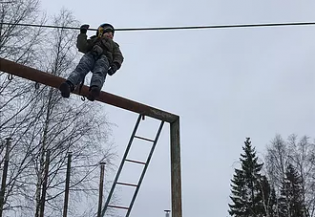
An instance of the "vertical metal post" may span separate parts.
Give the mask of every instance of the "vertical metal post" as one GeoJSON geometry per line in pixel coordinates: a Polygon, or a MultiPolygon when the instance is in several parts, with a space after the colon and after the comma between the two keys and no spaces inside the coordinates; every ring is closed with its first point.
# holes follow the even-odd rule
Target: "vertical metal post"
{"type": "Polygon", "coordinates": [[[64,206],[63,213],[63,217],[67,217],[68,204],[69,198],[70,182],[71,166],[71,161],[72,153],[70,152],[68,152],[68,156],[67,167],[66,176],[65,191],[64,206]]]}
{"type": "Polygon", "coordinates": [[[41,204],[40,207],[40,217],[44,217],[44,211],[45,207],[46,195],[48,179],[49,168],[50,160],[50,152],[48,149],[46,152],[45,167],[44,176],[44,180],[42,188],[41,204]]]}
{"type": "Polygon", "coordinates": [[[179,117],[178,119],[170,124],[170,128],[171,156],[171,183],[172,205],[172,217],[182,217],[182,210],[181,177],[181,168],[180,147],[180,122],[179,117]]]}
{"type": "Polygon", "coordinates": [[[102,206],[103,198],[103,191],[104,181],[104,177],[105,163],[103,162],[101,162],[100,177],[99,192],[99,200],[98,209],[98,213],[97,217],[101,217],[102,206]]]}
{"type": "Polygon", "coordinates": [[[7,175],[8,171],[9,161],[9,155],[11,144],[11,138],[7,138],[6,141],[6,147],[5,158],[3,172],[1,188],[0,195],[0,217],[2,217],[4,205],[5,194],[6,186],[7,175]]]}

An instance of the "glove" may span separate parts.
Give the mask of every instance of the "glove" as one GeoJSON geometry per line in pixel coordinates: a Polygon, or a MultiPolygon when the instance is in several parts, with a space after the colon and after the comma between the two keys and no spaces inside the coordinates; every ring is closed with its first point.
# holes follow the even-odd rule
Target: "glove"
{"type": "Polygon", "coordinates": [[[89,29],[89,25],[87,24],[85,24],[81,26],[80,29],[80,33],[82,34],[86,34],[88,29],[89,29]]]}
{"type": "Polygon", "coordinates": [[[113,63],[108,71],[108,74],[111,76],[116,73],[116,72],[118,69],[118,65],[114,63],[114,65],[113,63]]]}
{"type": "Polygon", "coordinates": [[[94,57],[96,59],[102,55],[103,53],[103,49],[98,45],[94,45],[92,49],[92,54],[94,57]]]}

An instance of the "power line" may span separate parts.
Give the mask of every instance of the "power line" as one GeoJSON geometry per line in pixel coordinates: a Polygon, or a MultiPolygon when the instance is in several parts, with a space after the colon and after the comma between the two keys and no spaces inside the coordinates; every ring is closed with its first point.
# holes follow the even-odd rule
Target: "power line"
{"type": "MultiPolygon", "coordinates": [[[[237,28],[248,28],[267,27],[288,26],[300,26],[315,25],[315,22],[291,22],[287,23],[274,23],[252,24],[246,24],[224,25],[218,25],[198,26],[194,26],[162,27],[155,27],[133,28],[120,28],[114,30],[116,31],[152,31],[173,30],[182,30],[203,29],[216,29],[237,28]]],[[[66,27],[51,25],[26,24],[17,24],[13,23],[1,22],[0,25],[8,25],[25,26],[32,27],[49,28],[66,29],[70,29],[79,30],[79,27],[66,27]]],[[[95,31],[98,29],[90,29],[89,30],[95,31]]]]}

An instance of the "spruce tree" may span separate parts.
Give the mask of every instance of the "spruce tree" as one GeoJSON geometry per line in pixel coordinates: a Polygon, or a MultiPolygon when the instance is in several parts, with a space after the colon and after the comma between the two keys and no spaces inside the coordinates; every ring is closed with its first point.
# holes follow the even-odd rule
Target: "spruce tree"
{"type": "Polygon", "coordinates": [[[235,173],[232,180],[231,189],[232,196],[229,196],[233,203],[229,205],[229,214],[234,217],[261,217],[265,216],[265,212],[262,195],[263,190],[262,185],[263,176],[260,174],[263,164],[258,163],[258,158],[256,154],[255,148],[252,147],[250,140],[250,138],[246,138],[245,145],[243,148],[244,153],[242,154],[240,159],[241,163],[241,169],[235,169],[235,173]]]}
{"type": "Polygon", "coordinates": [[[289,164],[286,170],[285,178],[282,184],[282,187],[280,192],[279,205],[279,212],[280,210],[279,216],[282,217],[306,217],[308,216],[304,202],[303,198],[303,194],[302,187],[303,183],[300,175],[297,171],[293,166],[294,165],[289,164]]]}

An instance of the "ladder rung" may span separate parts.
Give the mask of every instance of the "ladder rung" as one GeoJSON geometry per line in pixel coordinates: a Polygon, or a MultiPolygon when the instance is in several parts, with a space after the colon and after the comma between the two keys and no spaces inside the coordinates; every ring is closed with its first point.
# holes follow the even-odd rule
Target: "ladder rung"
{"type": "Polygon", "coordinates": [[[155,142],[155,140],[150,139],[138,136],[133,136],[136,138],[140,139],[151,142],[155,142]]]}
{"type": "Polygon", "coordinates": [[[108,207],[120,209],[124,209],[129,210],[129,207],[117,206],[112,205],[108,205],[108,207]]]}
{"type": "Polygon", "coordinates": [[[144,162],[132,160],[126,159],[125,161],[131,162],[134,163],[141,164],[145,165],[147,163],[144,162]]]}
{"type": "Polygon", "coordinates": [[[136,187],[139,185],[127,183],[119,182],[117,182],[116,184],[129,186],[136,187]]]}

